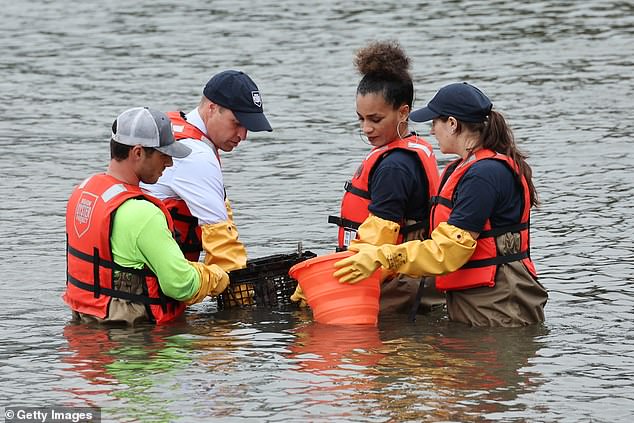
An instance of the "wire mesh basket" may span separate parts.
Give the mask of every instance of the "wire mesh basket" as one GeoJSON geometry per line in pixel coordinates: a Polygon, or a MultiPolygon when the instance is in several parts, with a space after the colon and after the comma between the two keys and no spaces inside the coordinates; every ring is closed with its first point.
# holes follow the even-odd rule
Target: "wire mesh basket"
{"type": "Polygon", "coordinates": [[[298,282],[287,274],[289,269],[297,263],[315,257],[315,253],[308,251],[302,251],[298,249],[297,253],[279,254],[254,259],[247,261],[246,268],[235,270],[229,273],[230,279],[229,285],[225,291],[216,297],[218,309],[227,309],[237,307],[260,307],[273,308],[294,305],[289,298],[294,292],[298,282]]]}

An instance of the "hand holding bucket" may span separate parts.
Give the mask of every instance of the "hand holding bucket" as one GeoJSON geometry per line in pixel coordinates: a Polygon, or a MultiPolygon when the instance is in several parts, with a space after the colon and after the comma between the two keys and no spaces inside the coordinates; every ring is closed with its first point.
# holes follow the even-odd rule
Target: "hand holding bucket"
{"type": "Polygon", "coordinates": [[[333,275],[334,270],[334,263],[354,254],[349,251],[345,251],[316,257],[297,264],[289,270],[289,275],[297,280],[305,295],[308,303],[312,310],[315,321],[326,324],[350,324],[377,325],[379,308],[380,284],[381,271],[376,271],[365,279],[353,285],[340,283],[333,275]]]}
{"type": "Polygon", "coordinates": [[[334,263],[334,267],[339,269],[332,275],[342,283],[346,283],[355,284],[370,277],[381,266],[380,262],[376,259],[376,251],[378,247],[370,244],[361,244],[359,243],[349,247],[348,251],[358,252],[357,253],[334,263]]]}

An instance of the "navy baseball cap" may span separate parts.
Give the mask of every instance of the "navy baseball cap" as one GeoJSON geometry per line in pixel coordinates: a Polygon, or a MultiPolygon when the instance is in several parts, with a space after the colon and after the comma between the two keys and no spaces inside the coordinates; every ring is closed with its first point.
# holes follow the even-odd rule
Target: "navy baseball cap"
{"type": "Polygon", "coordinates": [[[243,72],[234,70],[227,70],[214,75],[207,83],[203,90],[203,94],[206,98],[215,103],[232,111],[242,126],[244,126],[247,130],[255,132],[260,131],[273,131],[263,112],[262,98],[258,88],[252,79],[243,72]]]}
{"type": "Polygon", "coordinates": [[[425,122],[441,116],[447,117],[452,116],[461,121],[466,122],[477,123],[485,121],[492,108],[492,103],[488,97],[476,87],[465,82],[449,84],[441,88],[429,102],[426,107],[413,111],[408,118],[415,122],[425,122]]]}

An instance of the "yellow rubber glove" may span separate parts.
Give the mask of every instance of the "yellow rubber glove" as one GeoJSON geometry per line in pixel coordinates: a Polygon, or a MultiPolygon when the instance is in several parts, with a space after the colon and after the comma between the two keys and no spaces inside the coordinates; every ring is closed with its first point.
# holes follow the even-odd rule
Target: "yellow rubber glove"
{"type": "Polygon", "coordinates": [[[215,296],[223,292],[227,287],[229,283],[229,276],[222,268],[214,264],[208,265],[198,262],[189,262],[197,271],[200,277],[200,286],[197,292],[189,299],[184,302],[188,305],[200,302],[207,296],[215,296]]]}
{"type": "Polygon", "coordinates": [[[294,292],[290,297],[291,302],[298,302],[300,307],[306,307],[308,306],[306,298],[300,285],[298,284],[294,292]]]}
{"type": "Polygon", "coordinates": [[[368,244],[351,246],[349,250],[358,251],[355,255],[336,262],[334,266],[339,269],[333,275],[342,283],[356,283],[367,278],[380,266],[387,269],[413,276],[423,276],[440,275],[452,272],[463,266],[469,259],[475,250],[476,242],[469,232],[443,222],[431,233],[431,239],[423,241],[412,241],[398,245],[373,246],[368,244]]]}
{"type": "Polygon", "coordinates": [[[351,240],[351,245],[362,243],[375,245],[390,244],[395,244],[398,238],[400,227],[398,223],[378,217],[374,215],[370,214],[359,227],[357,231],[357,239],[351,240]]]}
{"type": "Polygon", "coordinates": [[[235,224],[231,221],[224,221],[213,224],[206,224],[201,226],[202,237],[202,245],[205,252],[204,263],[208,265],[213,264],[217,265],[227,272],[246,267],[247,255],[245,247],[238,239],[238,232],[235,224]]]}
{"type": "MultiPolygon", "coordinates": [[[[357,238],[351,241],[350,246],[362,244],[370,244],[374,245],[393,244],[397,242],[400,230],[400,226],[398,223],[378,217],[372,214],[370,214],[359,227],[357,231],[357,238]]],[[[386,280],[394,276],[396,272],[386,269],[382,269],[380,279],[381,283],[386,280]]]]}

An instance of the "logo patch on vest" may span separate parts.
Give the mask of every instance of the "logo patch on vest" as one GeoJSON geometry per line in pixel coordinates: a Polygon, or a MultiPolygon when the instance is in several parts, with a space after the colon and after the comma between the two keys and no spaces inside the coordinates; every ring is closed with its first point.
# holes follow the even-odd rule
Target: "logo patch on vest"
{"type": "Polygon", "coordinates": [[[93,210],[98,197],[90,192],[83,192],[80,196],[75,209],[74,218],[74,228],[78,238],[82,237],[88,230],[90,226],[93,210]]]}
{"type": "Polygon", "coordinates": [[[251,91],[253,102],[257,107],[262,107],[262,102],[261,97],[259,91],[251,91]]]}

